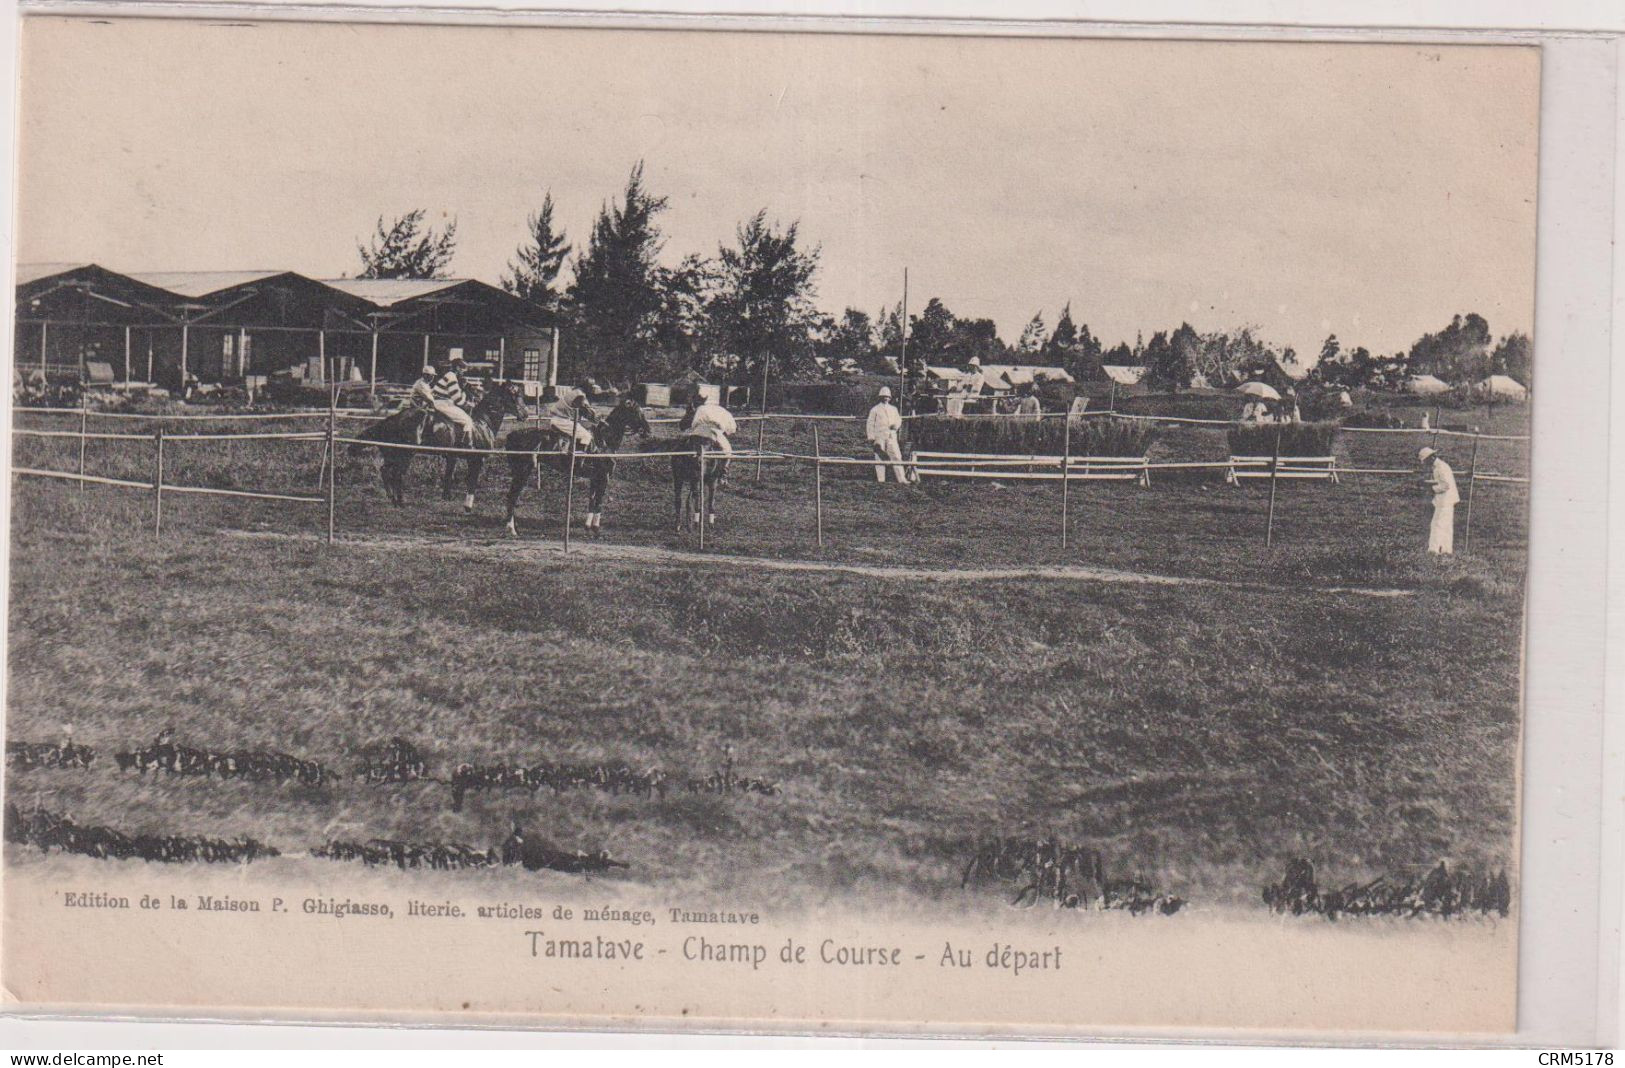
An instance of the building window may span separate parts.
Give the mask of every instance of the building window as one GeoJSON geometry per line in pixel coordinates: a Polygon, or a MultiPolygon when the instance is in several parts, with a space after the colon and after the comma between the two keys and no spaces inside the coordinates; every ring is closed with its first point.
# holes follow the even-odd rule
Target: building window
{"type": "Polygon", "coordinates": [[[541,349],[537,348],[525,348],[523,352],[523,378],[528,381],[540,381],[542,377],[541,349]]]}

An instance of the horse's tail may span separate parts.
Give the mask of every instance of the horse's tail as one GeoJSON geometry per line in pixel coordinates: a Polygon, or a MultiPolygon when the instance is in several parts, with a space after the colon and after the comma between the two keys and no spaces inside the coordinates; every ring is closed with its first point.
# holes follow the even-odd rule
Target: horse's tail
{"type": "Polygon", "coordinates": [[[391,414],[375,422],[355,435],[358,440],[350,445],[350,455],[355,456],[371,444],[421,444],[425,413],[412,409],[405,409],[391,414]]]}
{"type": "Polygon", "coordinates": [[[349,456],[356,457],[368,447],[366,443],[382,441],[386,426],[395,416],[390,416],[375,422],[354,435],[357,440],[352,442],[349,446],[349,456]]]}

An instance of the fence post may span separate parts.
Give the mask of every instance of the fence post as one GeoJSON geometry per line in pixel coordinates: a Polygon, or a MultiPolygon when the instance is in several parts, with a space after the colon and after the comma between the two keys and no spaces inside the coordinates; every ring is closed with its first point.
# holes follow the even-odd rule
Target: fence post
{"type": "Polygon", "coordinates": [[[757,460],[754,481],[761,481],[763,460],[761,455],[764,445],[764,437],[765,433],[768,383],[768,374],[771,359],[770,355],[765,355],[763,360],[762,393],[759,409],[758,431],[756,447],[757,451],[757,460]]]}
{"type": "Polygon", "coordinates": [[[327,517],[326,542],[330,545],[334,542],[336,519],[336,418],[337,386],[336,375],[330,389],[330,400],[328,424],[326,434],[326,451],[329,458],[329,470],[327,486],[327,517]]]}
{"type": "Polygon", "coordinates": [[[1468,554],[1471,550],[1472,524],[1474,491],[1476,484],[1476,474],[1477,458],[1481,435],[1475,434],[1470,463],[1469,482],[1469,490],[1467,496],[1463,554],[1468,554]]]}
{"type": "Polygon", "coordinates": [[[83,491],[85,486],[84,477],[86,469],[86,453],[88,413],[88,399],[82,391],[81,396],[77,471],[80,477],[76,485],[79,491],[83,491]]]}
{"type": "Polygon", "coordinates": [[[821,470],[822,466],[821,447],[818,425],[814,422],[813,429],[814,461],[815,469],[815,517],[816,543],[818,547],[823,548],[821,470]]]}
{"type": "Polygon", "coordinates": [[[163,462],[164,436],[162,425],[155,430],[154,503],[154,537],[161,536],[162,504],[163,462]]]}
{"type": "Polygon", "coordinates": [[[563,537],[563,552],[568,554],[570,546],[570,533],[573,505],[573,486],[575,474],[577,447],[577,434],[580,423],[580,408],[573,408],[572,430],[569,445],[569,452],[563,537]]]}
{"type": "Polygon", "coordinates": [[[1061,437],[1061,548],[1067,548],[1067,519],[1072,489],[1072,412],[1067,412],[1063,418],[1067,421],[1062,424],[1061,437]]]}
{"type": "Polygon", "coordinates": [[[1277,476],[1279,467],[1282,432],[1283,428],[1278,423],[1271,466],[1266,534],[1266,548],[1270,547],[1273,542],[1273,525],[1275,509],[1277,482],[1277,476]]]}
{"type": "Polygon", "coordinates": [[[705,547],[705,533],[709,515],[706,497],[706,475],[705,447],[703,438],[696,438],[695,448],[698,471],[698,489],[699,522],[698,547],[702,552],[705,547]]]}

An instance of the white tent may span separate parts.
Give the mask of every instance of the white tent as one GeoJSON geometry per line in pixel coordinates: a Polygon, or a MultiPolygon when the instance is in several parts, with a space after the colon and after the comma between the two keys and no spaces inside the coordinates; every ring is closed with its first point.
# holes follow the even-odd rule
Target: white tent
{"type": "Polygon", "coordinates": [[[1481,381],[1478,387],[1482,392],[1494,397],[1518,400],[1523,400],[1527,398],[1527,389],[1520,383],[1507,375],[1499,374],[1493,374],[1481,381]]]}
{"type": "Polygon", "coordinates": [[[1410,375],[1406,383],[1405,392],[1422,395],[1432,395],[1446,392],[1450,389],[1447,384],[1435,376],[1426,374],[1410,375]]]}
{"type": "Polygon", "coordinates": [[[1137,365],[1103,365],[1102,370],[1106,377],[1120,385],[1129,386],[1138,384],[1144,377],[1146,373],[1146,367],[1137,365]]]}

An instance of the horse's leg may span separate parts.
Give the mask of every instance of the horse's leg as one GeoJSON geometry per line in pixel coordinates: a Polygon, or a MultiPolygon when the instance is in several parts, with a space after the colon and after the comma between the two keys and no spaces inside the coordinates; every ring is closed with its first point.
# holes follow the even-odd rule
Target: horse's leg
{"type": "Polygon", "coordinates": [[[400,462],[398,458],[391,456],[383,461],[382,477],[391,500],[398,507],[404,506],[404,478],[406,471],[406,465],[400,462]]]}
{"type": "Polygon", "coordinates": [[[597,470],[592,477],[586,522],[588,530],[595,536],[601,531],[602,521],[602,511],[609,483],[609,475],[607,470],[597,470]]]}
{"type": "Polygon", "coordinates": [[[483,470],[483,466],[485,457],[481,455],[472,455],[467,458],[465,485],[464,509],[466,515],[474,512],[475,495],[483,470]]]}
{"type": "Polygon", "coordinates": [[[540,466],[533,455],[525,458],[510,458],[510,484],[507,494],[507,529],[510,535],[517,535],[516,522],[516,512],[517,504],[533,469],[539,473],[540,466]]]}
{"type": "Polygon", "coordinates": [[[674,496],[675,522],[677,532],[681,533],[686,530],[684,504],[684,490],[685,480],[674,459],[672,474],[672,485],[674,496]]]}
{"type": "Polygon", "coordinates": [[[441,500],[453,499],[454,494],[453,485],[458,457],[454,455],[450,455],[445,458],[441,486],[441,500]]]}

